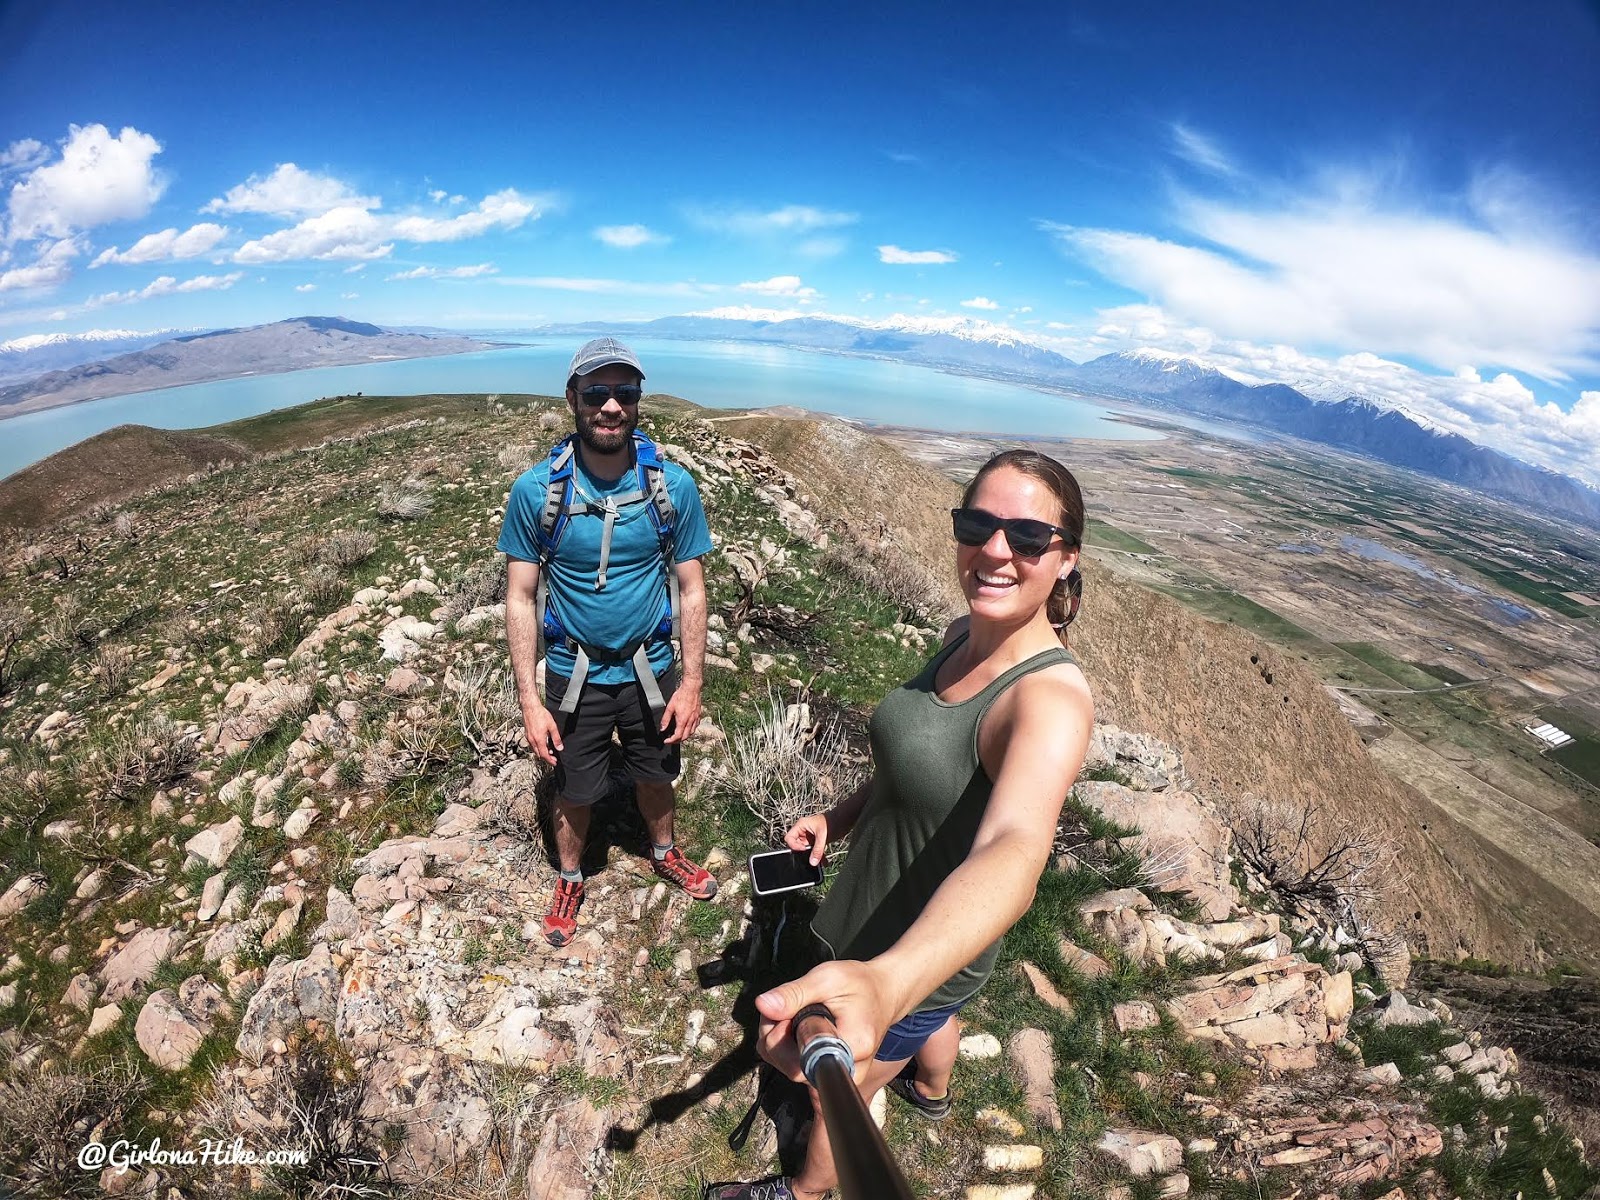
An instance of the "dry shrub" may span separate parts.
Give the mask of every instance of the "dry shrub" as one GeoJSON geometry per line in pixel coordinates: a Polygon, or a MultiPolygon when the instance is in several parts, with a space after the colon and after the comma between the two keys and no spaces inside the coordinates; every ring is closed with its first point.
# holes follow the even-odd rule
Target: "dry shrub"
{"type": "Polygon", "coordinates": [[[1267,800],[1248,795],[1241,799],[1224,799],[1217,808],[1232,831],[1237,855],[1263,878],[1274,893],[1286,899],[1321,903],[1336,912],[1350,906],[1359,912],[1371,910],[1399,880],[1400,861],[1395,843],[1372,828],[1351,826],[1314,800],[1267,800]]]}
{"type": "Polygon", "coordinates": [[[532,445],[515,445],[501,448],[496,459],[501,468],[508,472],[518,475],[543,459],[548,452],[532,445]]]}
{"type": "Polygon", "coordinates": [[[808,705],[801,700],[789,705],[771,690],[755,729],[732,738],[725,770],[725,783],[761,821],[769,844],[780,845],[784,832],[799,818],[832,807],[857,787],[865,776],[861,762],[851,753],[841,724],[835,720],[812,725],[808,705]]]}
{"type": "Polygon", "coordinates": [[[346,571],[369,559],[377,548],[378,538],[374,533],[364,530],[338,530],[325,537],[319,545],[316,556],[322,562],[340,571],[346,571]]]}
{"type": "Polygon", "coordinates": [[[125,511],[117,514],[113,523],[113,531],[116,536],[125,540],[132,540],[137,536],[138,530],[137,522],[133,514],[125,511]]]}
{"type": "Polygon", "coordinates": [[[362,757],[362,778],[372,786],[386,788],[404,778],[425,776],[455,760],[465,741],[451,713],[445,711],[441,705],[418,702],[391,718],[379,740],[368,747],[362,757]]]}
{"type": "Polygon", "coordinates": [[[125,692],[135,663],[135,653],[131,647],[101,644],[96,650],[92,673],[102,694],[108,697],[120,696],[125,692]]]}
{"type": "Polygon", "coordinates": [[[41,822],[52,807],[52,791],[49,765],[41,752],[32,748],[25,748],[0,764],[0,830],[20,829],[31,830],[41,822]]]}
{"type": "Polygon", "coordinates": [[[496,558],[472,563],[451,579],[444,590],[443,603],[447,611],[445,622],[453,622],[476,608],[503,603],[506,597],[507,585],[506,565],[503,560],[496,558]]]}
{"type": "Polygon", "coordinates": [[[0,1143],[5,1149],[0,1158],[0,1177],[24,1197],[101,1196],[98,1173],[79,1168],[76,1155],[97,1128],[105,1141],[115,1141],[130,1125],[147,1086],[142,1075],[126,1060],[81,1067],[65,1065],[53,1054],[50,1069],[10,1066],[0,1073],[0,1143]]]}
{"type": "Polygon", "coordinates": [[[157,713],[119,727],[106,737],[89,771],[91,785],[105,798],[119,800],[131,799],[154,788],[163,787],[187,775],[200,759],[198,734],[175,722],[163,712],[157,713]]]}
{"type": "Polygon", "coordinates": [[[468,658],[457,662],[447,673],[444,680],[463,740],[475,753],[480,763],[493,759],[503,761],[516,754],[523,734],[523,720],[515,681],[500,658],[468,658]]]}
{"type": "Polygon", "coordinates": [[[263,597],[247,605],[242,615],[242,622],[246,632],[245,643],[250,653],[267,656],[289,649],[298,642],[304,633],[308,615],[304,595],[297,589],[291,589],[278,597],[263,597]]]}
{"type": "Polygon", "coordinates": [[[87,514],[89,520],[95,525],[105,525],[111,523],[113,519],[119,515],[115,507],[107,502],[99,502],[90,507],[87,514]]]}
{"type": "Polygon", "coordinates": [[[32,629],[33,621],[31,610],[17,602],[0,603],[0,694],[4,694],[14,681],[14,676],[17,668],[18,652],[22,642],[32,629]]]}
{"type": "MultiPolygon", "coordinates": [[[[329,1045],[317,1037],[297,1035],[292,1053],[274,1058],[264,1078],[257,1076],[249,1086],[226,1069],[219,1071],[208,1094],[196,1112],[196,1129],[218,1142],[269,1136],[273,1146],[306,1152],[304,1164],[270,1164],[262,1168],[273,1193],[316,1200],[350,1197],[394,1195],[394,1187],[383,1182],[382,1122],[361,1116],[369,1097],[365,1078],[337,1044],[329,1045]]],[[[244,1194],[239,1188],[247,1179],[230,1177],[224,1169],[213,1169],[192,1181],[201,1195],[218,1197],[244,1194]]]]}
{"type": "Polygon", "coordinates": [[[339,606],[344,597],[344,586],[338,572],[329,564],[319,563],[305,574],[303,583],[305,596],[313,612],[326,613],[339,606]]]}
{"type": "Polygon", "coordinates": [[[55,597],[50,611],[44,619],[42,633],[47,644],[64,651],[92,644],[93,638],[86,624],[84,607],[75,594],[63,593],[55,597]]]}
{"type": "Polygon", "coordinates": [[[423,482],[413,477],[408,477],[400,483],[385,485],[380,491],[377,504],[378,515],[388,520],[407,521],[421,519],[432,510],[433,500],[423,482]]]}
{"type": "Polygon", "coordinates": [[[860,586],[883,596],[893,604],[904,621],[918,623],[950,614],[952,598],[949,589],[936,573],[892,543],[874,547],[836,542],[823,554],[819,569],[824,575],[835,574],[851,579],[860,586]]]}
{"type": "Polygon", "coordinates": [[[571,419],[568,414],[553,409],[542,412],[537,421],[537,425],[540,430],[554,433],[567,429],[571,419]]]}

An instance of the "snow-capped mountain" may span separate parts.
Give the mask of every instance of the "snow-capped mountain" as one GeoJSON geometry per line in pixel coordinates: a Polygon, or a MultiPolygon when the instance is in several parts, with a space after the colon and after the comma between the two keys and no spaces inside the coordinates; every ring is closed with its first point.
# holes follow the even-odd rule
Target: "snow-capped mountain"
{"type": "Polygon", "coordinates": [[[182,331],[172,329],[149,331],[118,330],[114,329],[69,333],[32,334],[0,342],[0,382],[17,382],[53,371],[62,370],[121,354],[139,351],[171,338],[182,331]]]}

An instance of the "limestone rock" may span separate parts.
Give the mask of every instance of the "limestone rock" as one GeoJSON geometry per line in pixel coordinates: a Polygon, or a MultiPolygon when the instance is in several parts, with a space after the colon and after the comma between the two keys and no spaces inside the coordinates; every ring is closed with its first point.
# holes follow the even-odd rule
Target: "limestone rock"
{"type": "Polygon", "coordinates": [[[0,897],[0,919],[6,918],[18,912],[29,903],[43,895],[47,886],[46,878],[41,874],[34,873],[24,875],[16,880],[0,897]]]}
{"type": "Polygon", "coordinates": [[[292,713],[303,711],[312,701],[312,691],[309,684],[279,680],[263,685],[237,685],[245,688],[243,695],[244,708],[239,714],[224,721],[219,728],[216,740],[218,752],[224,757],[246,748],[262,735],[275,728],[292,713]]]}
{"type": "Polygon", "coordinates": [[[240,1054],[255,1063],[260,1063],[267,1053],[273,1040],[282,1037],[308,1018],[331,1022],[336,1016],[340,992],[340,974],[333,965],[326,945],[318,944],[305,959],[294,961],[275,961],[246,1010],[236,1045],[240,1054]]]}
{"type": "Polygon", "coordinates": [[[223,868],[243,839],[243,824],[236,814],[226,822],[209,827],[188,840],[184,847],[186,852],[202,860],[214,868],[223,868]]]}
{"type": "Polygon", "coordinates": [[[175,952],[182,935],[174,928],[148,928],[138,931],[127,944],[103,965],[99,974],[104,987],[101,999],[110,1004],[132,995],[149,980],[158,966],[175,952]]]}
{"type": "Polygon", "coordinates": [[[574,1102],[556,1109],[546,1120],[532,1161],[527,1171],[527,1200],[589,1200],[593,1189],[586,1177],[586,1168],[595,1153],[603,1144],[609,1121],[606,1111],[595,1108],[587,1099],[581,1098],[574,1102]]]}
{"type": "Polygon", "coordinates": [[[1001,1052],[1000,1042],[992,1035],[984,1033],[964,1036],[958,1042],[958,1053],[960,1058],[966,1060],[980,1060],[998,1057],[1001,1052]]]}
{"type": "Polygon", "coordinates": [[[1063,1121],[1055,1099],[1054,1071],[1055,1063],[1053,1045],[1048,1034],[1039,1029],[1024,1029],[1013,1035],[1008,1044],[1008,1051],[1022,1079],[1026,1108],[1037,1123],[1056,1131],[1063,1129],[1063,1121]]]}
{"type": "Polygon", "coordinates": [[[1132,1175],[1139,1177],[1172,1172],[1182,1165],[1183,1145],[1175,1138],[1164,1134],[1128,1128],[1114,1128],[1106,1131],[1096,1144],[1096,1150],[1119,1163],[1132,1175]]]}
{"type": "Polygon", "coordinates": [[[1022,970],[1034,992],[1044,1003],[1068,1016],[1073,1015],[1074,1009],[1070,1001],[1058,991],[1041,969],[1031,963],[1023,962],[1022,970]]]}
{"type": "Polygon", "coordinates": [[[1076,785],[1075,795],[1114,822],[1139,829],[1137,849],[1156,887],[1161,891],[1187,893],[1203,906],[1212,921],[1225,920],[1240,898],[1230,879],[1231,834],[1224,822],[1192,793],[1176,790],[1159,792],[1135,791],[1115,783],[1090,781],[1076,785]]]}
{"type": "Polygon", "coordinates": [[[210,876],[204,885],[196,917],[200,921],[210,921],[215,917],[222,904],[225,891],[226,875],[223,871],[210,876]]]}
{"type": "Polygon", "coordinates": [[[179,1007],[177,994],[170,989],[160,989],[147,999],[138,1017],[135,1030],[137,1043],[155,1065],[166,1071],[179,1071],[188,1067],[210,1027],[193,1019],[179,1007]]]}

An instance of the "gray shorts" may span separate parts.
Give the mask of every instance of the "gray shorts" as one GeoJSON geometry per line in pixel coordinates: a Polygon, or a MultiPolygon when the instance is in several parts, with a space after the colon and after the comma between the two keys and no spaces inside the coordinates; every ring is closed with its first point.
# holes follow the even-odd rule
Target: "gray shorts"
{"type": "MultiPolygon", "coordinates": [[[[552,672],[547,674],[545,704],[559,727],[564,748],[557,752],[556,793],[568,804],[587,807],[609,792],[613,730],[619,736],[626,773],[635,780],[673,782],[681,771],[679,745],[667,745],[637,680],[615,685],[585,681],[576,709],[565,716],[558,710],[570,679],[552,672]]],[[[663,697],[669,700],[677,686],[677,670],[670,668],[657,678],[663,697]]]]}

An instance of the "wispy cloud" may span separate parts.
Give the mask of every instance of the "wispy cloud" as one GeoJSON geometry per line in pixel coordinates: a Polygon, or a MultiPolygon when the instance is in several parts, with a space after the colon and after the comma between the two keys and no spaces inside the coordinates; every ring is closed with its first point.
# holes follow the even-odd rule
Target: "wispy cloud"
{"type": "Polygon", "coordinates": [[[292,162],[280,164],[266,176],[251,175],[245,182],[230,189],[224,196],[211,200],[201,211],[209,213],[255,213],[286,217],[295,217],[324,213],[336,208],[347,207],[370,209],[381,207],[382,200],[375,196],[361,196],[344,183],[330,176],[305,171],[292,162]]]}
{"type": "Polygon", "coordinates": [[[189,259],[201,256],[212,250],[229,233],[225,227],[211,223],[200,223],[181,233],[174,227],[142,237],[124,252],[114,247],[109,248],[96,257],[90,265],[93,269],[109,264],[142,264],[189,259]]]}
{"type": "Polygon", "coordinates": [[[299,293],[308,293],[317,290],[317,285],[313,283],[304,283],[296,286],[294,290],[299,293]]]}
{"type": "Polygon", "coordinates": [[[549,276],[495,276],[491,281],[500,285],[585,293],[654,297],[698,297],[724,290],[719,287],[684,281],[655,282],[623,280],[607,278],[549,276]]]}
{"type": "Polygon", "coordinates": [[[960,256],[953,251],[937,250],[910,251],[891,244],[878,246],[879,262],[895,265],[933,265],[954,263],[960,256]]]}
{"type": "Polygon", "coordinates": [[[0,176],[21,172],[28,172],[45,163],[49,157],[49,149],[42,143],[32,138],[24,138],[11,143],[4,151],[0,151],[0,176]]]}
{"type": "Polygon", "coordinates": [[[738,285],[738,290],[757,293],[768,296],[807,300],[817,297],[818,293],[815,288],[804,286],[800,277],[793,275],[782,275],[762,281],[745,282],[738,285]]]}
{"type": "Polygon", "coordinates": [[[245,243],[233,255],[235,263],[254,264],[311,259],[371,260],[389,256],[396,242],[426,243],[451,242],[479,236],[492,231],[514,229],[541,214],[541,200],[506,189],[488,196],[473,209],[452,217],[397,216],[375,213],[359,206],[341,206],[305,220],[296,225],[245,243]]]}
{"type": "Polygon", "coordinates": [[[1220,176],[1231,177],[1239,173],[1236,167],[1213,139],[1181,123],[1174,122],[1171,129],[1175,151],[1180,158],[1201,169],[1220,176]]]}
{"type": "Polygon", "coordinates": [[[57,286],[71,277],[71,262],[83,252],[78,240],[69,238],[46,244],[31,265],[13,268],[0,273],[0,291],[42,289],[57,286]]]}
{"type": "Polygon", "coordinates": [[[974,309],[990,311],[999,309],[1000,305],[996,302],[983,296],[979,296],[959,302],[961,306],[974,309]]]}
{"type": "Polygon", "coordinates": [[[497,268],[491,264],[484,263],[474,265],[449,268],[442,268],[427,266],[420,266],[408,271],[392,274],[386,277],[387,281],[427,279],[452,279],[475,278],[497,273],[497,268]]]}
{"type": "Polygon", "coordinates": [[[802,235],[855,224],[859,218],[857,213],[827,210],[807,205],[792,204],[768,211],[743,209],[723,210],[690,207],[685,214],[691,223],[706,231],[752,237],[788,234],[802,235]]]}
{"type": "Polygon", "coordinates": [[[836,257],[845,251],[849,244],[846,238],[833,236],[821,236],[806,239],[794,246],[794,252],[805,257],[815,259],[823,259],[836,257]]]}
{"type": "Polygon", "coordinates": [[[1503,189],[1484,196],[1444,197],[1430,211],[1413,199],[1385,201],[1381,187],[1352,187],[1344,176],[1336,190],[1300,195],[1271,205],[1183,198],[1174,215],[1193,239],[1169,240],[1138,232],[1043,223],[1065,252],[1122,286],[1142,293],[1174,319],[1208,328],[1220,335],[1342,353],[1365,351],[1415,358],[1449,371],[1467,363],[1501,366],[1554,380],[1600,368],[1600,257],[1519,206],[1503,189]]]}
{"type": "Polygon", "coordinates": [[[899,151],[884,151],[885,155],[889,160],[898,164],[919,166],[923,164],[922,158],[914,153],[899,151]]]}
{"type": "Polygon", "coordinates": [[[664,244],[671,240],[667,236],[654,231],[641,224],[628,224],[596,227],[592,235],[605,245],[617,249],[633,249],[649,245],[664,244]]]}
{"type": "MultiPolygon", "coordinates": [[[[65,238],[112,221],[143,217],[165,191],[166,181],[153,167],[153,159],[163,148],[155,138],[130,126],[113,136],[105,125],[73,126],[61,145],[60,157],[37,164],[10,189],[5,237],[8,243],[41,238],[65,238]]],[[[13,143],[6,153],[18,155],[18,161],[42,162],[37,142],[13,143]]]]}
{"type": "Polygon", "coordinates": [[[243,272],[234,272],[223,276],[202,275],[181,281],[172,276],[160,276],[142,289],[105,293],[90,297],[83,306],[88,309],[147,300],[169,295],[230,289],[243,278],[243,272]]]}

